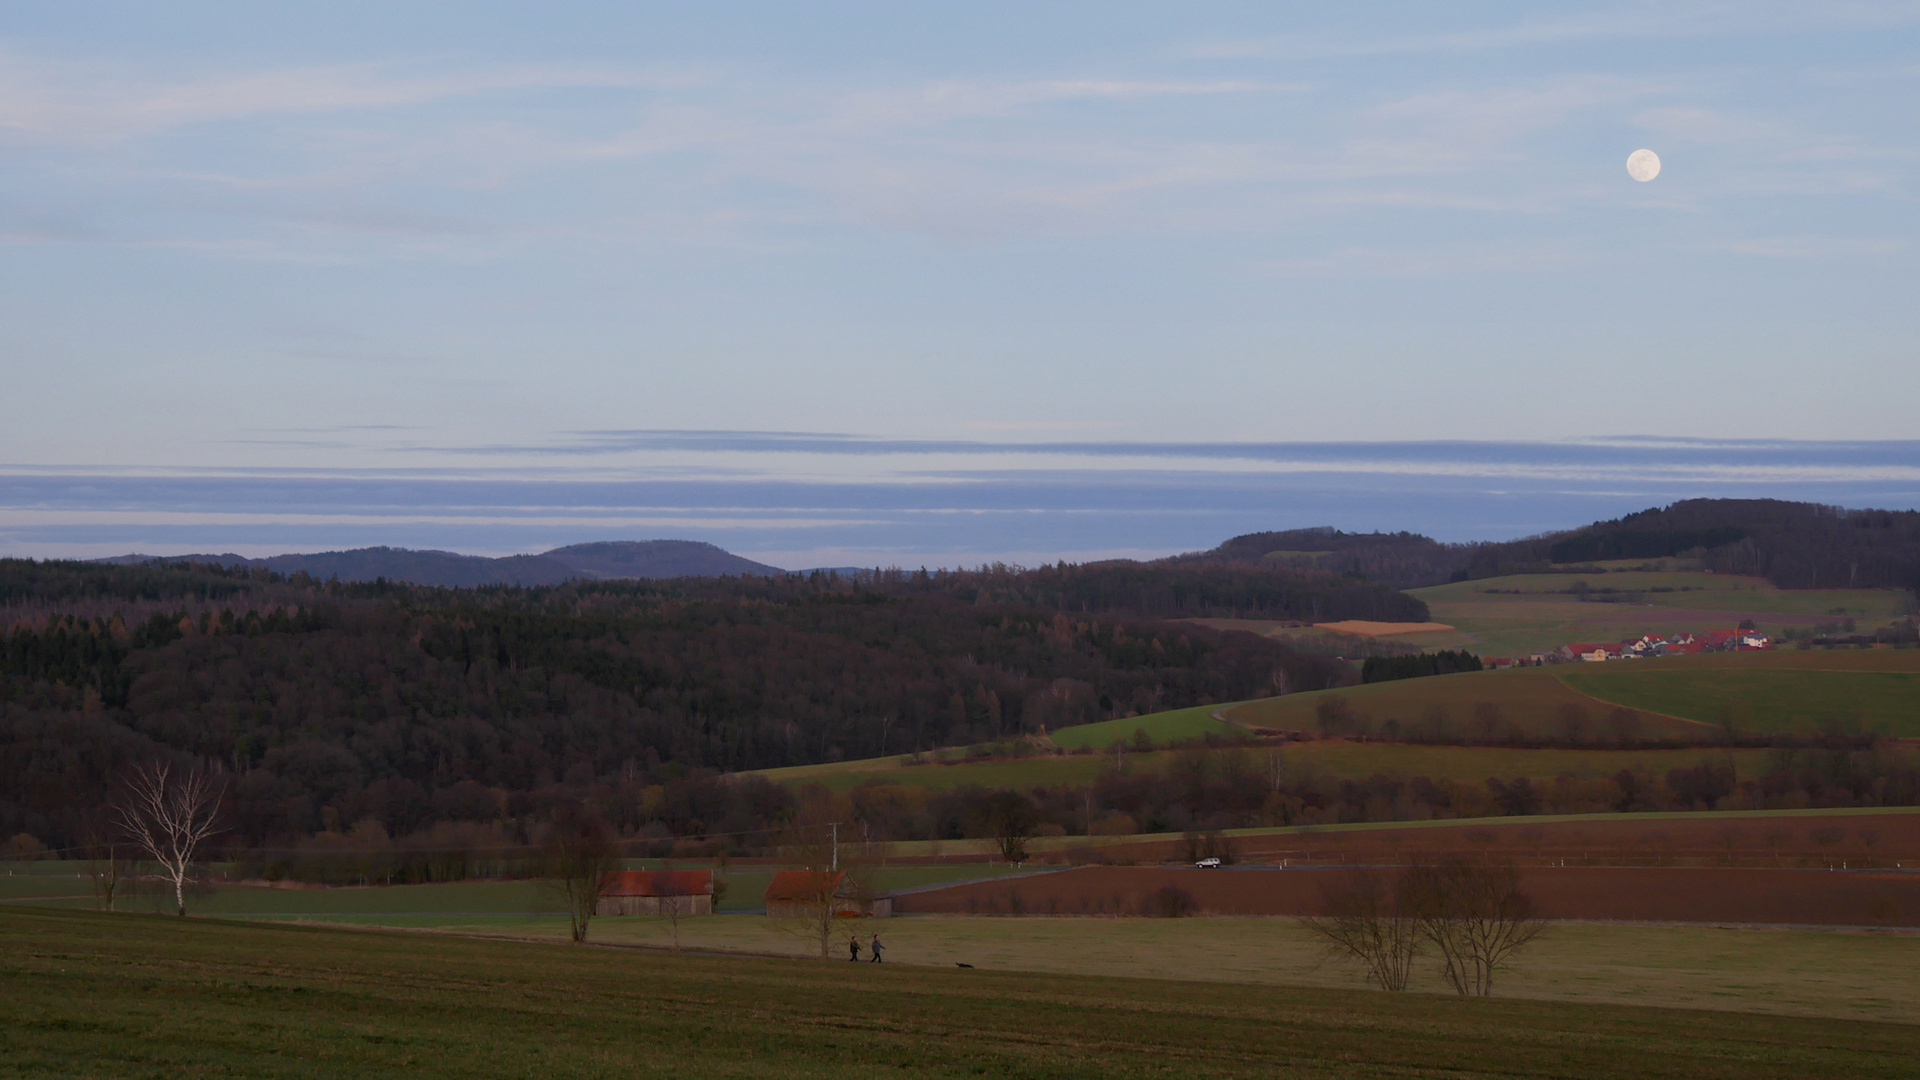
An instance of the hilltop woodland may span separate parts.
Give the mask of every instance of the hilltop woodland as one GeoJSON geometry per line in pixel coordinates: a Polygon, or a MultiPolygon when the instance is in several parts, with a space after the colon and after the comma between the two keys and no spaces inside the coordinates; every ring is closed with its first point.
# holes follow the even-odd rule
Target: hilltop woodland
{"type": "MultiPolygon", "coordinates": [[[[1156,620],[1156,614],[1242,612],[1297,618],[1422,618],[1421,603],[1375,585],[1287,570],[1195,567],[1157,576],[1130,564],[978,572],[718,578],[449,590],[379,583],[349,585],[243,567],[10,562],[0,566],[0,837],[23,831],[59,848],[79,842],[117,777],[132,763],[164,756],[216,763],[230,774],[233,835],[245,844],[279,843],[372,821],[393,837],[452,822],[489,826],[610,783],[635,789],[678,776],[840,760],[1011,738],[1069,724],[1352,683],[1351,666],[1252,635],[1156,620]]],[[[780,796],[760,790],[739,807],[689,810],[678,823],[696,831],[766,820],[780,796]]]]}
{"type": "Polygon", "coordinates": [[[1324,528],[1250,534],[1235,538],[1210,551],[1181,557],[1180,562],[1208,565],[1275,565],[1337,573],[1353,580],[1381,582],[1396,588],[1416,588],[1449,582],[1572,568],[1604,573],[1594,563],[1686,557],[1697,561],[1700,569],[1762,577],[1780,588],[1893,588],[1920,590],[1920,512],[1848,509],[1778,500],[1687,500],[1572,530],[1504,543],[1446,544],[1410,532],[1355,534],[1324,528]]]}

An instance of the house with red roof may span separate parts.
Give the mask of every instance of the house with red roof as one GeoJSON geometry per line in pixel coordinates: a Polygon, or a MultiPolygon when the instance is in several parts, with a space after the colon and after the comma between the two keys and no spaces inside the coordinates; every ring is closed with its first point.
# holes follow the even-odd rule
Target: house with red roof
{"type": "Polygon", "coordinates": [[[1572,643],[1561,647],[1558,653],[1559,658],[1564,662],[1578,661],[1597,662],[1618,658],[1622,646],[1618,643],[1572,643]]]}

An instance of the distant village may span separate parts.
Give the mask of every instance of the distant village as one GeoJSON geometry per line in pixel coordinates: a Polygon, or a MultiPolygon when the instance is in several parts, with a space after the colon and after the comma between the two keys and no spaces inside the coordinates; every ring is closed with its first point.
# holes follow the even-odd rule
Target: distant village
{"type": "Polygon", "coordinates": [[[1669,637],[1656,634],[1647,634],[1633,640],[1612,643],[1570,643],[1553,650],[1536,652],[1524,657],[1488,657],[1483,662],[1491,669],[1575,662],[1598,662],[1696,654],[1706,652],[1756,651],[1775,648],[1775,642],[1769,635],[1754,629],[1708,630],[1701,634],[1682,633],[1669,637]]]}

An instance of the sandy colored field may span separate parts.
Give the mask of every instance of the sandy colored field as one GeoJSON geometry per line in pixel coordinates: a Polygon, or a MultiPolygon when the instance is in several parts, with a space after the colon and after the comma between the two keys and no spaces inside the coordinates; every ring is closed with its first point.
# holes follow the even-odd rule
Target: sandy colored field
{"type": "MultiPolygon", "coordinates": [[[[1499,997],[1589,1003],[1633,1004],[1858,1019],[1896,1019],[1920,1015],[1920,982],[1910,975],[1920,960],[1920,936],[1906,931],[1855,931],[1569,923],[1556,925],[1501,977],[1495,988],[1499,997]]],[[[881,932],[890,963],[947,967],[964,961],[981,970],[1356,989],[1367,985],[1349,965],[1326,958],[1316,939],[1288,917],[1212,917],[1183,919],[920,916],[858,921],[861,935],[881,932]]],[[[814,946],[756,916],[718,916],[681,922],[682,948],[808,956],[814,946]]],[[[595,921],[593,938],[602,942],[666,947],[672,939],[663,919],[639,917],[595,921]]],[[[1414,980],[1414,990],[1439,994],[1445,990],[1437,975],[1422,966],[1414,980]]],[[[518,932],[558,938],[565,928],[557,924],[518,932]]]]}
{"type": "MultiPolygon", "coordinates": [[[[1920,873],[1895,871],[1577,867],[1529,867],[1520,869],[1522,883],[1543,916],[1551,919],[1920,928],[1920,873]]],[[[1158,890],[1177,887],[1193,897],[1204,915],[1315,915],[1323,913],[1323,891],[1338,887],[1352,871],[1344,868],[1230,868],[1086,866],[1011,880],[986,880],[900,895],[893,904],[899,913],[1011,915],[1148,915],[1158,890]]]]}
{"type": "Polygon", "coordinates": [[[1455,627],[1437,622],[1381,622],[1361,620],[1346,620],[1344,621],[1313,624],[1316,629],[1325,630],[1365,637],[1381,637],[1452,632],[1455,627]]]}

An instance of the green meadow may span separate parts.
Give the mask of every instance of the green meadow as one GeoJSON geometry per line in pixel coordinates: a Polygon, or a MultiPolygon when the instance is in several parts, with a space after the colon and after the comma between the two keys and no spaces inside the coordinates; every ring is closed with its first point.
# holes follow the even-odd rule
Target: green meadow
{"type": "MultiPolygon", "coordinates": [[[[1877,966],[1912,962],[1907,939],[1794,941],[1783,964],[1730,944],[1651,942],[1627,957],[1652,992],[1636,1000],[1459,999],[1431,993],[1386,994],[1347,987],[1200,981],[892,963],[881,966],[358,930],[8,908],[0,909],[0,1077],[237,1075],[255,1077],[974,1077],[1624,1077],[1909,1076],[1920,1033],[1906,998],[1873,990],[1877,966]],[[1851,970],[1868,964],[1855,983],[1804,982],[1799,996],[1877,996],[1890,1019],[1735,1010],[1728,1002],[1766,996],[1748,978],[1793,982],[1793,971],[1851,970]],[[1661,1007],[1671,971],[1727,956],[1726,993],[1709,1008],[1661,1007]]],[[[1187,920],[1154,938],[1123,942],[1117,952],[1172,958],[1201,943],[1174,935],[1190,926],[1255,937],[1279,927],[1203,927],[1222,920],[1187,920]]],[[[1619,979],[1622,960],[1604,936],[1588,935],[1594,979],[1619,979]]],[[[978,920],[962,937],[1049,922],[1099,929],[1108,920],[978,920]]],[[[1211,953],[1194,956],[1188,970],[1204,970],[1211,953]]],[[[702,922],[758,921],[716,915],[702,922]]]]}
{"type": "MultiPolygon", "coordinates": [[[[1862,653],[1778,652],[1746,664],[1682,665],[1680,659],[1564,666],[1556,674],[1567,686],[1593,697],[1632,708],[1668,714],[1714,724],[1730,723],[1746,733],[1813,732],[1829,729],[1877,733],[1906,738],[1920,737],[1920,652],[1878,650],[1862,653]],[[1887,668],[1906,667],[1902,670],[1860,670],[1819,664],[1819,660],[1829,657],[1886,657],[1887,668]]],[[[1746,659],[1740,653],[1726,659],[1746,659]]]]}
{"type": "MultiPolygon", "coordinates": [[[[1556,676],[1566,665],[1476,672],[1392,681],[1255,700],[1230,707],[1224,714],[1231,720],[1251,726],[1312,733],[1321,730],[1317,711],[1328,699],[1339,699],[1360,721],[1361,729],[1377,737],[1505,738],[1515,728],[1531,738],[1564,736],[1563,706],[1576,706],[1587,718],[1582,738],[1600,740],[1611,706],[1573,688],[1556,676]]],[[[1697,722],[1648,710],[1639,717],[1639,737],[1697,739],[1707,734],[1697,722]]]]}
{"type": "Polygon", "coordinates": [[[1062,728],[1050,733],[1051,742],[1064,749],[1106,749],[1116,742],[1132,745],[1143,739],[1152,745],[1160,746],[1202,738],[1210,734],[1224,737],[1238,733],[1236,729],[1219,721],[1213,714],[1223,706],[1205,705],[1194,707],[1062,728]]]}

